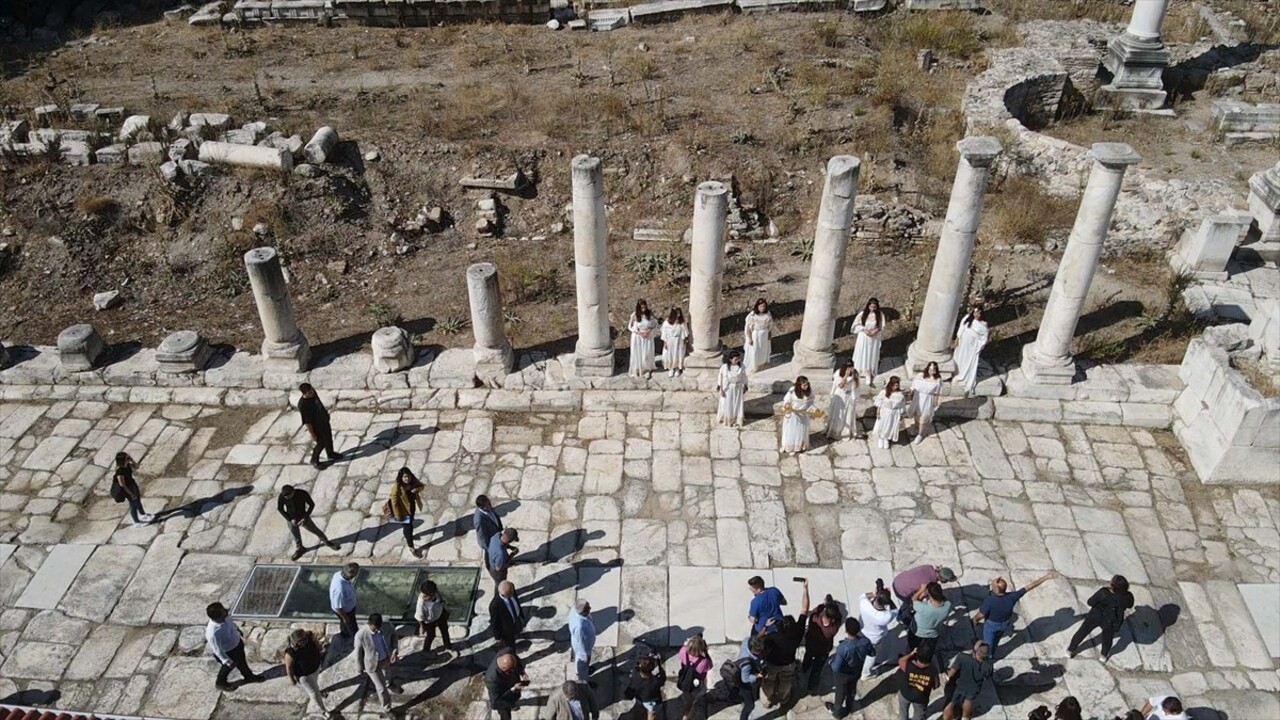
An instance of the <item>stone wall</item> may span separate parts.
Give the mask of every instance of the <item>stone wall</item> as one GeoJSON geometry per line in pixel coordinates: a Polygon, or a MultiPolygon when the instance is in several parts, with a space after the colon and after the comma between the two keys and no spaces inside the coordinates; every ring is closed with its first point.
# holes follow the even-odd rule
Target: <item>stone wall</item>
{"type": "MultiPolygon", "coordinates": [[[[1036,21],[1018,27],[1026,47],[989,51],[989,69],[970,81],[961,100],[969,135],[998,131],[1005,146],[1004,162],[1011,172],[1040,178],[1050,195],[1078,198],[1090,164],[1087,148],[1049,136],[1036,130],[1080,96],[1092,94],[1106,36],[1124,31],[1122,26],[1110,26],[1091,21],[1036,21]]],[[[1138,166],[1129,170],[1113,218],[1113,229],[1107,240],[1107,254],[1136,250],[1169,250],[1187,227],[1197,227],[1203,218],[1242,206],[1238,195],[1224,179],[1195,177],[1161,180],[1148,177],[1138,166]]]]}
{"type": "Polygon", "coordinates": [[[1186,451],[1194,469],[1204,483],[1280,484],[1277,460],[1280,455],[1280,399],[1263,397],[1231,365],[1227,352],[1199,338],[1191,342],[1180,368],[1180,375],[1186,386],[1174,405],[1175,414],[1173,429],[1186,451]]]}

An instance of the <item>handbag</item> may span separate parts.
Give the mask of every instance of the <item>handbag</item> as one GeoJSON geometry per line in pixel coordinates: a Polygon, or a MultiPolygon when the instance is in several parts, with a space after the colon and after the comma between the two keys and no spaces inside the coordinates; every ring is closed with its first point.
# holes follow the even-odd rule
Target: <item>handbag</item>
{"type": "Polygon", "coordinates": [[[110,497],[117,503],[123,503],[126,499],[126,495],[124,489],[118,482],[113,479],[110,489],[110,497]]]}
{"type": "Polygon", "coordinates": [[[392,507],[391,502],[388,498],[384,503],[382,507],[382,513],[384,520],[388,521],[392,519],[392,507]]]}
{"type": "Polygon", "coordinates": [[[686,693],[699,690],[703,684],[702,679],[697,672],[695,664],[691,663],[681,665],[677,675],[676,684],[679,690],[686,693]]]}

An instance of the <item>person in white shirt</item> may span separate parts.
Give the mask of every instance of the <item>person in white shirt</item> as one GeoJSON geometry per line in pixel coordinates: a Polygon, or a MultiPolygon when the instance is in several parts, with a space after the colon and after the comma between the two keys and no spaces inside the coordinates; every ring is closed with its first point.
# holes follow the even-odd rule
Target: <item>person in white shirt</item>
{"type": "Polygon", "coordinates": [[[332,575],[329,587],[329,596],[331,608],[339,620],[341,636],[349,640],[356,632],[357,624],[355,617],[356,609],[356,594],[353,582],[359,575],[360,567],[358,563],[352,562],[346,564],[343,568],[332,575]]]}
{"type": "Polygon", "coordinates": [[[381,614],[375,613],[369,615],[367,625],[361,628],[355,637],[356,660],[358,668],[367,676],[382,704],[382,710],[388,714],[392,713],[391,692],[398,694],[403,693],[403,688],[389,679],[390,666],[399,661],[398,648],[398,637],[393,624],[384,621],[381,614]]]}
{"type": "Polygon", "coordinates": [[[1152,697],[1146,702],[1141,710],[1142,716],[1148,720],[1190,720],[1190,716],[1186,712],[1179,698],[1173,695],[1152,697]]]}
{"type": "Polygon", "coordinates": [[[221,664],[215,686],[220,690],[227,690],[233,688],[227,681],[232,668],[238,669],[245,683],[254,683],[263,682],[265,678],[253,672],[247,663],[243,641],[240,632],[224,606],[217,601],[207,606],[206,611],[209,621],[206,627],[205,636],[210,649],[221,664]]]}
{"type": "Polygon", "coordinates": [[[889,589],[885,587],[883,580],[877,578],[875,591],[864,594],[859,600],[859,615],[862,626],[862,632],[877,650],[866,658],[862,673],[862,678],[869,678],[873,676],[878,665],[884,664],[884,659],[877,662],[882,648],[881,641],[887,633],[889,626],[896,620],[896,614],[889,589]]]}
{"type": "Polygon", "coordinates": [[[437,584],[429,580],[422,583],[415,610],[415,618],[419,624],[419,634],[424,636],[424,644],[422,652],[425,654],[430,652],[438,630],[442,638],[444,651],[453,659],[459,655],[454,649],[449,634],[448,627],[449,613],[441,596],[437,584]]]}

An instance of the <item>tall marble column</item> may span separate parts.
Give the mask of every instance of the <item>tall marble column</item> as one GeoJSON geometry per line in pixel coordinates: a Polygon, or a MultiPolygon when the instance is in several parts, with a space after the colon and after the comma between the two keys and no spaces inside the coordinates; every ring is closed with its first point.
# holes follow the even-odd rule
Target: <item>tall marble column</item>
{"type": "Polygon", "coordinates": [[[1163,86],[1162,73],[1169,64],[1170,56],[1162,41],[1160,29],[1167,9],[1168,0],[1135,0],[1131,20],[1125,31],[1110,41],[1103,63],[1113,76],[1112,82],[1101,89],[1123,107],[1139,109],[1153,109],[1164,106],[1167,95],[1163,86]]]}
{"type": "Polygon", "coordinates": [[[269,247],[259,247],[246,252],[244,259],[258,312],[264,331],[262,350],[266,369],[284,372],[302,372],[308,368],[310,357],[310,347],[305,335],[297,325],[289,291],[276,249],[269,247]]]}
{"type": "Polygon", "coordinates": [[[721,182],[709,181],[698,185],[695,196],[691,245],[689,322],[691,331],[692,351],[686,361],[689,367],[718,367],[722,361],[722,344],[720,340],[720,301],[725,262],[725,240],[727,225],[728,192],[721,182]]]}
{"type": "Polygon", "coordinates": [[[937,362],[942,373],[949,375],[956,371],[950,344],[966,298],[963,297],[978,229],[991,166],[1002,149],[998,139],[988,136],[976,136],[963,139],[957,143],[960,159],[937,249],[916,339],[908,348],[906,365],[908,372],[913,374],[930,362],[937,362]]]}
{"type": "Polygon", "coordinates": [[[1095,143],[1090,151],[1094,161],[1080,204],[1077,216],[1057,271],[1054,284],[1034,343],[1024,347],[1022,369],[1028,380],[1039,384],[1060,385],[1070,384],[1076,372],[1071,351],[1072,340],[1098,263],[1127,167],[1139,163],[1140,157],[1129,145],[1122,143],[1095,143]]]}
{"type": "Polygon", "coordinates": [[[856,192],[860,169],[860,160],[854,156],[840,155],[831,158],[828,163],[815,234],[810,272],[800,336],[793,349],[793,366],[798,369],[831,370],[834,365],[834,336],[847,251],[852,228],[856,192]]]}
{"type": "Polygon", "coordinates": [[[502,377],[510,373],[514,367],[514,354],[509,341],[505,334],[503,313],[497,267],[491,263],[477,263],[469,266],[466,275],[472,325],[475,342],[473,347],[477,377],[486,382],[502,377]]]}
{"type": "Polygon", "coordinates": [[[614,350],[610,333],[608,296],[606,211],[605,206],[602,164],[599,158],[579,154],[571,160],[578,336],[575,348],[575,367],[581,376],[608,376],[614,372],[614,350]]]}

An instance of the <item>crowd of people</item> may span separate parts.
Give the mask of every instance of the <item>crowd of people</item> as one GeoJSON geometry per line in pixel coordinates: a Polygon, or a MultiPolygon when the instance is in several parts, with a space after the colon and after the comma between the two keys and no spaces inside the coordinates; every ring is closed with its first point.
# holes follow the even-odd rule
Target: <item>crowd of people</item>
{"type": "MultiPolygon", "coordinates": [[[[792,705],[801,695],[832,695],[826,706],[833,718],[843,718],[865,707],[866,682],[889,671],[901,720],[924,720],[940,689],[942,704],[932,710],[945,720],[973,718],[983,694],[994,681],[1001,639],[1013,633],[1017,604],[1029,592],[1058,576],[1052,571],[1016,589],[1002,576],[990,582],[987,595],[971,617],[978,639],[961,653],[939,641],[945,627],[958,613],[943,587],[958,580],[946,566],[922,565],[899,572],[888,586],[880,579],[866,593],[842,603],[828,594],[813,607],[806,578],[796,578],[802,590],[797,614],[788,614],[785,594],[758,576],[750,578],[744,591],[750,594],[746,636],[732,657],[723,658],[716,677],[713,654],[702,634],[691,635],[676,652],[675,675],[668,676],[662,653],[641,643],[632,652],[622,694],[631,720],[657,720],[663,707],[676,708],[683,720],[709,717],[713,705],[738,705],[739,720],[792,705]]],[[[473,525],[483,564],[495,583],[488,609],[488,634],[467,642],[470,649],[484,649],[491,639],[494,653],[483,674],[489,708],[501,720],[509,720],[520,705],[531,701],[530,678],[520,653],[530,613],[517,587],[492,567],[496,558],[510,559],[516,550],[502,539],[507,532],[488,497],[478,497],[473,525]]],[[[393,696],[403,691],[391,672],[400,659],[400,642],[394,619],[373,612],[357,623],[360,565],[351,561],[332,574],[328,591],[341,639],[350,643],[366,689],[389,715],[394,712],[393,696]]],[[[547,717],[556,720],[597,720],[603,703],[596,695],[592,663],[598,632],[589,602],[580,598],[568,608],[566,680],[547,697],[547,717]]],[[[1117,575],[1088,600],[1089,610],[1065,649],[1066,658],[1075,658],[1092,631],[1101,630],[1099,658],[1109,659],[1112,639],[1134,603],[1125,577],[1117,575]]],[[[227,689],[230,671],[239,670],[243,683],[264,681],[246,662],[243,640],[226,608],[215,602],[208,606],[207,642],[221,665],[215,685],[227,689]]],[[[285,675],[320,713],[331,713],[317,679],[325,656],[321,641],[304,629],[291,633],[284,659],[285,675]]],[[[436,635],[443,640],[438,661],[448,664],[460,657],[448,633],[449,609],[436,584],[427,580],[421,587],[411,626],[423,638],[422,653],[431,658],[436,635]]],[[[1119,720],[1188,720],[1179,697],[1154,697],[1119,720]]],[[[1086,715],[1076,699],[1069,696],[1054,708],[1038,707],[1028,716],[1036,720],[1082,720],[1086,715]]]]}

